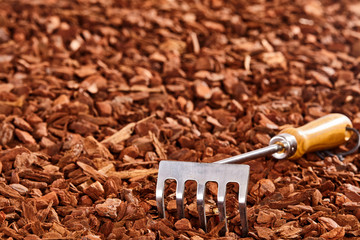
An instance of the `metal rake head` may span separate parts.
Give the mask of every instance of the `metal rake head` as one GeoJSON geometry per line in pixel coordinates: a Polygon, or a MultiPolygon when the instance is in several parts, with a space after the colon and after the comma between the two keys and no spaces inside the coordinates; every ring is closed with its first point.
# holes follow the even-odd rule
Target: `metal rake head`
{"type": "Polygon", "coordinates": [[[246,201],[250,167],[248,165],[230,164],[203,163],[172,161],[160,161],[156,191],[156,200],[159,213],[161,217],[165,217],[164,191],[165,185],[165,181],[171,179],[175,180],[177,184],[176,191],[176,199],[177,211],[179,218],[184,218],[184,196],[185,182],[191,180],[196,181],[197,185],[197,207],[201,226],[206,232],[207,226],[204,201],[206,182],[216,182],[218,186],[217,204],[219,211],[219,217],[220,221],[225,221],[225,232],[227,229],[225,198],[226,194],[226,185],[231,182],[238,183],[239,187],[238,201],[239,201],[240,220],[242,228],[242,234],[243,236],[247,235],[248,231],[246,208],[246,201]]]}

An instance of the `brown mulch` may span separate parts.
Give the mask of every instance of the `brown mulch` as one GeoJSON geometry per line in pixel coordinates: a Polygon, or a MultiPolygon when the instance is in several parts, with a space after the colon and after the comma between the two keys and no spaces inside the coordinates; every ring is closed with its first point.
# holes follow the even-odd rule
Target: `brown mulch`
{"type": "MultiPolygon", "coordinates": [[[[190,182],[186,189],[185,219],[176,219],[175,184],[169,182],[166,192],[167,219],[159,219],[155,201],[155,190],[158,162],[163,159],[187,161],[211,162],[265,146],[284,127],[301,125],[332,112],[343,113],[351,119],[355,128],[360,129],[360,3],[355,0],[268,0],[205,0],[201,1],[145,0],[62,0],[2,1],[0,6],[0,235],[2,239],[189,239],[240,239],[241,231],[236,199],[237,185],[229,185],[227,203],[229,230],[225,236],[219,236],[218,211],[216,207],[216,185],[210,183],[207,195],[208,234],[199,228],[195,201],[196,184],[190,182]]],[[[294,161],[265,158],[249,162],[251,169],[248,200],[249,236],[245,239],[360,239],[360,154],[355,153],[341,161],[336,157],[327,157],[322,160],[313,153],[294,161]]],[[[343,151],[352,147],[353,141],[338,150],[343,151]]]]}

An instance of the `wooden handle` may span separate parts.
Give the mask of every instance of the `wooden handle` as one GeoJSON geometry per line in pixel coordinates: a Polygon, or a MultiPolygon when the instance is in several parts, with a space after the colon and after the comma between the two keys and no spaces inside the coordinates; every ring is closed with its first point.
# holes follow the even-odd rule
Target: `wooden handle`
{"type": "Polygon", "coordinates": [[[293,159],[300,158],[304,154],[308,152],[330,149],[338,146],[344,143],[350,139],[352,132],[347,130],[346,131],[346,127],[352,127],[352,124],[349,118],[342,114],[334,113],[320,118],[308,123],[302,127],[296,128],[288,128],[281,131],[280,133],[287,133],[292,135],[296,138],[297,142],[297,149],[294,155],[293,155],[288,159],[293,159]]]}

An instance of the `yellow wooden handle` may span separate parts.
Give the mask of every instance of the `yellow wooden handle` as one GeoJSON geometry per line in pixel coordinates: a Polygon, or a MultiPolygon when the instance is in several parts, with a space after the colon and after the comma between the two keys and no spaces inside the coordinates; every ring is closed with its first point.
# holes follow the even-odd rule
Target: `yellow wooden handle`
{"type": "Polygon", "coordinates": [[[308,152],[330,149],[338,146],[346,142],[351,136],[352,132],[347,130],[346,131],[346,127],[352,127],[352,124],[349,118],[342,114],[337,113],[333,113],[320,118],[310,122],[303,126],[298,128],[288,128],[281,131],[280,133],[287,133],[292,135],[296,138],[297,144],[297,149],[294,155],[288,158],[293,159],[300,158],[304,154],[308,152]]]}

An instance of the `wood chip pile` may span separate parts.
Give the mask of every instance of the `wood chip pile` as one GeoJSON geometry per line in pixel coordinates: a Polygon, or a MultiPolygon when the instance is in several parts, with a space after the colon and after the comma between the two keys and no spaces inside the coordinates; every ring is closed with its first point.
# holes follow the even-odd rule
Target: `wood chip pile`
{"type": "MultiPolygon", "coordinates": [[[[343,113],[351,119],[355,128],[360,129],[360,3],[355,0],[269,0],[212,0],[194,1],[152,0],[62,0],[2,1],[0,8],[0,238],[5,239],[90,239],[179,239],[183,240],[222,239],[240,239],[239,216],[236,199],[237,185],[229,185],[227,200],[229,231],[224,237],[219,234],[223,223],[219,223],[216,205],[217,184],[209,184],[207,194],[208,233],[199,228],[195,201],[196,185],[191,181],[186,188],[185,220],[176,217],[175,183],[171,182],[166,189],[167,219],[159,219],[155,199],[155,191],[158,163],[163,159],[186,161],[211,162],[265,146],[285,126],[299,126],[331,112],[343,113]]],[[[313,153],[294,161],[265,158],[249,162],[251,169],[248,199],[249,235],[246,239],[290,239],[327,240],[360,238],[360,154],[354,153],[341,161],[336,157],[327,157],[322,160],[313,153]]],[[[353,138],[350,143],[337,150],[344,151],[355,145],[353,138]]]]}

